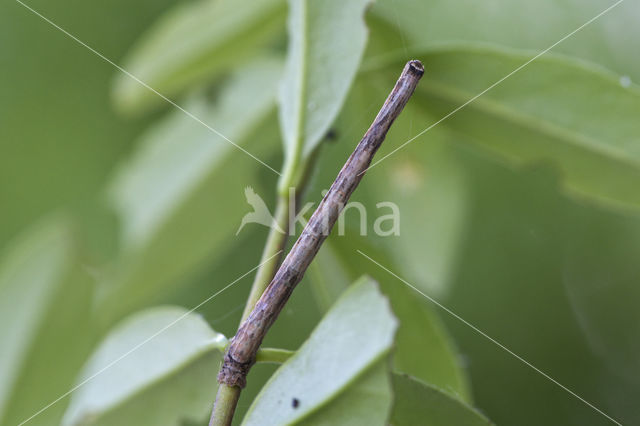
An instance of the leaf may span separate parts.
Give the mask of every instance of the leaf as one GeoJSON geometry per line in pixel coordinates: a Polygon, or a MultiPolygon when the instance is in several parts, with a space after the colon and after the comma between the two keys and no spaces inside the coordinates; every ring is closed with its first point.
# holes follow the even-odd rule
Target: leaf
{"type": "MultiPolygon", "coordinates": [[[[371,17],[386,22],[400,33],[388,47],[388,51],[406,55],[406,50],[414,52],[427,48],[432,48],[452,43],[487,43],[541,52],[616,3],[610,0],[567,0],[560,3],[554,0],[540,0],[533,2],[522,0],[486,0],[480,7],[475,0],[433,0],[429,1],[393,0],[378,0],[372,9],[371,17]]],[[[553,51],[578,57],[603,65],[622,75],[627,75],[636,81],[640,81],[640,62],[635,41],[640,37],[640,28],[633,24],[640,18],[640,4],[626,1],[620,4],[553,48],[553,51]]]]}
{"type": "Polygon", "coordinates": [[[636,255],[640,249],[640,219],[636,216],[609,216],[602,212],[593,212],[577,212],[571,215],[571,221],[567,225],[572,231],[566,252],[566,265],[563,280],[571,306],[592,348],[618,376],[636,385],[640,385],[640,315],[638,308],[640,301],[640,288],[637,281],[640,271],[636,255]]]}
{"type": "MultiPolygon", "coordinates": [[[[339,0],[313,1],[305,0],[289,0],[290,9],[288,22],[289,44],[287,61],[279,95],[279,115],[287,159],[294,166],[301,159],[307,158],[324,136],[341,108],[358,68],[367,41],[367,31],[363,18],[365,7],[369,4],[369,0],[355,0],[347,2],[339,0]]],[[[298,173],[296,169],[289,173],[298,173]]]]}
{"type": "MultiPolygon", "coordinates": [[[[400,322],[396,337],[393,361],[394,370],[413,375],[446,391],[455,396],[467,401],[471,400],[469,385],[465,372],[460,364],[455,346],[438,316],[433,312],[429,301],[420,296],[356,251],[360,250],[387,267],[397,270],[387,256],[380,250],[367,243],[365,239],[353,236],[332,238],[330,244],[325,244],[318,258],[321,262],[328,256],[334,257],[339,265],[332,270],[333,276],[340,270],[344,277],[341,281],[346,283],[349,278],[365,271],[373,276],[380,284],[381,291],[389,298],[394,313],[400,322]]],[[[326,263],[319,263],[320,269],[325,270],[329,267],[326,263]]]]}
{"type": "MultiPolygon", "coordinates": [[[[636,120],[640,112],[640,90],[636,87],[623,87],[615,76],[581,62],[556,56],[543,56],[529,65],[442,122],[463,136],[466,140],[515,163],[525,163],[544,160],[557,165],[564,177],[567,190],[574,194],[619,206],[639,208],[640,200],[636,186],[640,178],[640,121],[636,120]]],[[[472,98],[528,60],[531,55],[511,50],[489,48],[450,47],[425,53],[429,77],[422,81],[418,89],[423,105],[437,117],[442,117],[472,98]]],[[[424,143],[423,138],[413,144],[424,143]]]]}
{"type": "Polygon", "coordinates": [[[305,343],[271,378],[254,401],[242,424],[289,424],[308,420],[312,424],[327,423],[339,418],[343,424],[353,421],[362,421],[356,416],[370,414],[365,418],[366,424],[385,424],[392,397],[388,388],[388,378],[383,377],[378,368],[391,348],[397,324],[386,300],[377,290],[374,281],[363,278],[346,291],[322,320],[305,343]],[[344,395],[351,403],[347,406],[340,401],[344,395]],[[299,400],[296,408],[293,403],[294,399],[299,400]]]}
{"type": "MultiPolygon", "coordinates": [[[[249,185],[260,188],[261,182],[268,182],[272,172],[245,153],[180,111],[176,111],[146,134],[134,155],[121,168],[110,183],[109,197],[121,219],[123,248],[119,261],[113,267],[113,274],[103,284],[100,304],[104,315],[115,318],[144,304],[149,304],[174,282],[188,273],[193,273],[204,260],[229,243],[246,212],[244,190],[249,185]]],[[[188,105],[189,110],[256,157],[263,158],[275,148],[275,126],[266,120],[273,107],[279,70],[278,63],[258,61],[235,76],[220,96],[216,105],[210,106],[201,96],[188,105]]]]}
{"type": "Polygon", "coordinates": [[[302,419],[299,423],[306,425],[324,425],[328,426],[348,424],[385,425],[390,411],[390,402],[393,398],[388,368],[388,359],[383,359],[367,369],[350,384],[348,388],[321,410],[313,412],[306,418],[302,419]]]}
{"type": "Polygon", "coordinates": [[[29,424],[57,424],[62,413],[64,404],[53,405],[43,412],[38,412],[68,390],[89,348],[90,340],[89,310],[93,288],[90,279],[81,266],[75,237],[70,224],[65,216],[55,216],[33,227],[8,247],[0,267],[0,380],[0,425],[16,425],[37,414],[29,424]]]}
{"type": "Polygon", "coordinates": [[[390,423],[395,426],[414,425],[419,424],[425,426],[488,426],[494,424],[474,409],[458,399],[453,397],[437,388],[423,383],[405,375],[392,374],[394,397],[394,404],[390,423]]]}
{"type": "Polygon", "coordinates": [[[177,307],[158,307],[139,312],[127,318],[111,331],[91,356],[78,382],[78,389],[74,392],[71,403],[64,417],[63,425],[125,425],[132,424],[175,425],[185,420],[201,421],[208,416],[217,388],[216,374],[221,358],[221,350],[227,342],[224,336],[213,331],[200,316],[177,307]]]}
{"type": "MultiPolygon", "coordinates": [[[[260,0],[249,2],[242,2],[231,0],[199,0],[178,5],[162,17],[141,39],[129,54],[122,67],[154,89],[166,96],[171,97],[202,82],[210,81],[222,72],[239,65],[246,66],[243,62],[271,40],[283,28],[285,12],[283,0],[260,0]]],[[[130,113],[144,110],[162,103],[163,99],[128,75],[121,73],[116,78],[113,94],[115,102],[119,109],[130,113]]]]}

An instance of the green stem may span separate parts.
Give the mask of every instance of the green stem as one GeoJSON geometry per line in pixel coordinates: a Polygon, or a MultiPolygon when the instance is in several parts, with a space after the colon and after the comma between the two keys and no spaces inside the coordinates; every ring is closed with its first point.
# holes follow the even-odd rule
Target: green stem
{"type": "MultiPolygon", "coordinates": [[[[240,387],[230,386],[224,384],[220,384],[217,394],[209,426],[230,426],[241,391],[240,387]]],[[[283,349],[275,348],[261,348],[256,355],[256,363],[270,363],[281,364],[287,361],[295,352],[283,349]]]]}
{"type": "Polygon", "coordinates": [[[282,175],[278,183],[277,191],[280,197],[288,197],[289,187],[296,187],[295,183],[297,175],[300,171],[300,154],[301,148],[297,143],[291,153],[287,155],[283,169],[282,175]]]}
{"type": "Polygon", "coordinates": [[[256,363],[272,363],[281,364],[287,361],[295,352],[283,349],[273,348],[260,348],[256,355],[256,363]]]}
{"type": "MultiPolygon", "coordinates": [[[[278,226],[271,227],[263,252],[261,262],[264,262],[256,274],[244,311],[241,322],[250,314],[255,304],[270,282],[277,271],[288,236],[289,206],[289,197],[278,196],[275,216],[275,220],[278,226]]],[[[210,421],[209,426],[227,426],[231,424],[237,403],[241,392],[241,388],[220,383],[217,393],[210,421]]],[[[262,354],[262,362],[278,362],[284,358],[285,354],[276,349],[268,350],[262,354]]]]}
{"type": "Polygon", "coordinates": [[[290,213],[296,214],[302,193],[308,184],[318,157],[319,147],[312,151],[308,158],[303,162],[298,161],[295,166],[301,170],[296,170],[295,178],[286,179],[287,187],[279,188],[275,216],[276,222],[282,233],[272,227],[269,233],[262,256],[261,262],[266,262],[259,268],[254,280],[251,291],[246,303],[242,316],[241,323],[248,317],[258,300],[277,272],[290,231],[289,227],[290,213]],[[290,188],[295,188],[295,206],[290,205],[291,200],[289,192],[290,188]],[[296,212],[291,211],[293,206],[296,212]],[[275,255],[280,251],[279,256],[275,255]]]}
{"type": "Polygon", "coordinates": [[[220,384],[217,393],[210,421],[208,426],[227,426],[231,425],[233,417],[241,391],[241,388],[224,384],[220,384]]]}
{"type": "Polygon", "coordinates": [[[275,215],[275,220],[279,228],[271,227],[263,252],[261,262],[264,262],[257,272],[242,316],[241,322],[247,318],[258,300],[275,275],[277,271],[288,236],[289,220],[289,212],[290,208],[288,196],[279,195],[278,197],[275,215]],[[280,254],[276,256],[279,251],[280,254]]]}

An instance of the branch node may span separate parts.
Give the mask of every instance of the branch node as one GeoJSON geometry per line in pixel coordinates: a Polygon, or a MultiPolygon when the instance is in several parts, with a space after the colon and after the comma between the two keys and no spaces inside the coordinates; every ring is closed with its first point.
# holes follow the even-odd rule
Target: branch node
{"type": "Polygon", "coordinates": [[[240,362],[236,360],[227,352],[224,357],[224,361],[217,377],[218,383],[238,387],[242,389],[246,387],[246,377],[250,369],[255,362],[255,357],[248,362],[240,362]]]}

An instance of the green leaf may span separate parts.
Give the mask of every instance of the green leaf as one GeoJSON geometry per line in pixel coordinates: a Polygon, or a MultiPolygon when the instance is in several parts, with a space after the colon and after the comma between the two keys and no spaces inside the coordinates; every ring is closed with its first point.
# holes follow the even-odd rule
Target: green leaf
{"type": "Polygon", "coordinates": [[[324,425],[328,426],[352,424],[375,425],[385,425],[390,411],[390,403],[393,399],[393,395],[388,367],[388,360],[384,358],[370,367],[359,376],[336,398],[320,410],[312,412],[308,417],[301,420],[298,424],[311,425],[324,425]]]}
{"type": "Polygon", "coordinates": [[[36,414],[29,424],[57,424],[65,404],[56,404],[41,413],[38,412],[69,389],[90,346],[90,330],[89,311],[93,288],[91,280],[80,263],[76,240],[69,222],[63,216],[57,216],[35,226],[9,246],[0,266],[0,375],[0,425],[15,425],[36,414]]]}
{"type": "Polygon", "coordinates": [[[371,412],[365,419],[365,424],[385,424],[391,401],[388,377],[383,377],[379,370],[384,366],[384,356],[390,351],[397,324],[386,299],[379,293],[374,282],[369,279],[362,279],[348,289],[318,325],[307,341],[271,378],[254,401],[242,424],[288,424],[307,421],[313,424],[329,424],[338,417],[343,424],[352,421],[360,421],[359,416],[371,412]],[[341,400],[344,395],[351,404],[344,404],[341,400]]]}
{"type": "Polygon", "coordinates": [[[572,213],[568,228],[573,230],[566,252],[566,267],[563,279],[570,303],[593,351],[601,357],[610,369],[620,377],[636,385],[640,385],[640,313],[638,309],[640,302],[640,288],[637,281],[640,271],[637,256],[640,249],[640,219],[636,216],[607,216],[605,212],[572,213]]]}
{"type": "MultiPolygon", "coordinates": [[[[545,160],[556,164],[564,177],[566,187],[571,193],[620,206],[640,208],[640,197],[636,187],[640,177],[640,121],[636,119],[640,114],[640,91],[636,86],[624,87],[615,76],[581,62],[551,55],[539,58],[441,123],[462,135],[466,140],[517,164],[545,160]]],[[[530,55],[522,52],[482,47],[450,47],[425,53],[424,59],[428,69],[428,77],[419,85],[417,97],[435,117],[442,117],[472,98],[528,60],[530,55]]],[[[426,136],[415,141],[414,144],[425,143],[426,136]]]]}
{"type": "Polygon", "coordinates": [[[294,185],[299,162],[306,159],[322,139],[341,108],[358,68],[367,41],[367,31],[364,21],[364,11],[370,0],[355,0],[346,2],[341,0],[311,1],[307,0],[290,0],[290,6],[288,23],[289,45],[287,62],[279,96],[280,107],[279,114],[286,154],[285,176],[282,184],[287,187],[294,185]]]}
{"type": "Polygon", "coordinates": [[[453,397],[437,388],[423,383],[405,375],[394,374],[392,377],[394,397],[394,404],[390,423],[395,426],[410,426],[418,424],[425,426],[488,426],[494,424],[477,411],[458,399],[453,397]]]}
{"type": "Polygon", "coordinates": [[[140,312],[126,319],[111,331],[90,358],[78,382],[78,389],[74,392],[71,403],[65,415],[63,425],[131,425],[136,424],[175,425],[185,420],[201,421],[207,417],[217,389],[216,373],[221,359],[221,351],[226,344],[226,338],[210,329],[207,323],[198,315],[177,307],[159,307],[140,312]]]}
{"type": "MultiPolygon", "coordinates": [[[[248,2],[233,0],[199,0],[178,5],[159,20],[142,38],[132,50],[123,65],[124,69],[146,84],[166,96],[171,97],[202,82],[210,81],[222,72],[239,65],[246,66],[243,62],[283,30],[285,13],[284,0],[260,0],[248,2]]],[[[165,102],[161,97],[124,73],[119,73],[114,88],[114,99],[119,109],[129,113],[142,110],[165,102]]]]}
{"type": "MultiPolygon", "coordinates": [[[[152,303],[165,289],[187,273],[193,273],[211,255],[229,243],[246,212],[244,190],[249,185],[260,188],[260,182],[269,182],[272,172],[245,153],[180,111],[176,111],[146,134],[136,152],[114,177],[109,188],[110,199],[121,219],[123,248],[119,261],[113,267],[112,274],[101,287],[101,308],[108,316],[117,318],[144,304],[152,303]]],[[[273,110],[279,68],[277,63],[259,61],[235,76],[213,106],[207,103],[204,97],[196,97],[186,108],[258,158],[264,158],[276,148],[276,130],[273,120],[267,122],[269,112],[273,110]]]]}
{"type": "MultiPolygon", "coordinates": [[[[489,43],[521,49],[540,51],[547,48],[584,24],[615,3],[611,0],[540,0],[533,2],[522,0],[486,0],[480,7],[475,0],[435,0],[425,1],[403,0],[379,0],[374,4],[371,15],[393,27],[400,33],[388,46],[388,51],[406,55],[406,51],[415,52],[421,49],[435,47],[450,43],[489,43]]],[[[635,41],[640,37],[640,28],[635,24],[640,16],[640,3],[625,1],[620,4],[553,48],[553,51],[579,57],[605,66],[622,75],[627,75],[636,81],[640,81],[640,59],[635,41]]]]}
{"type": "MultiPolygon", "coordinates": [[[[333,238],[329,244],[325,244],[317,258],[319,270],[331,270],[330,277],[335,282],[348,283],[350,277],[366,272],[373,276],[380,284],[381,291],[389,298],[393,310],[400,323],[396,336],[393,364],[395,370],[413,375],[446,391],[455,396],[467,401],[471,399],[468,381],[465,373],[460,364],[455,346],[438,316],[433,312],[429,301],[419,295],[355,251],[360,250],[380,263],[393,270],[398,270],[385,254],[380,250],[367,243],[365,239],[349,236],[333,238]],[[337,280],[338,270],[344,278],[337,280]],[[325,262],[328,257],[333,258],[331,262],[325,262]]],[[[318,285],[313,283],[314,289],[318,285]]]]}

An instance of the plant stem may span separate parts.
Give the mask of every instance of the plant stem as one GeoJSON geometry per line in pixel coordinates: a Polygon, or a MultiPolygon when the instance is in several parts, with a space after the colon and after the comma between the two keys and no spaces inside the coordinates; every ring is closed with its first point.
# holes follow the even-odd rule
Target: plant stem
{"type": "MultiPolygon", "coordinates": [[[[264,248],[261,261],[262,265],[258,270],[254,279],[250,293],[248,297],[242,317],[241,323],[248,317],[262,294],[276,273],[282,254],[275,256],[278,252],[282,253],[288,237],[290,202],[288,195],[278,194],[274,218],[277,226],[271,226],[264,248]]],[[[214,426],[230,426],[241,391],[241,387],[220,384],[217,393],[209,425],[214,426]]],[[[282,362],[288,358],[287,351],[270,350],[266,349],[262,354],[263,362],[282,362]]]]}
{"type": "MultiPolygon", "coordinates": [[[[210,422],[210,426],[216,425],[225,426],[230,425],[241,392],[241,388],[224,384],[221,384],[217,394],[210,422]]],[[[275,348],[261,348],[256,355],[256,362],[261,363],[268,363],[281,364],[287,361],[295,352],[283,349],[275,348]]]]}
{"type": "MultiPolygon", "coordinates": [[[[283,254],[275,256],[278,252],[282,253],[288,234],[290,205],[288,196],[278,195],[274,219],[277,225],[271,227],[264,248],[261,261],[262,265],[257,272],[242,316],[241,323],[247,318],[267,286],[275,274],[283,254]]],[[[230,426],[241,391],[241,387],[220,384],[217,393],[209,425],[214,426],[230,426]]],[[[268,353],[274,355],[276,359],[285,358],[283,354],[268,353]]],[[[272,359],[270,355],[265,358],[272,359]]]]}
{"type": "Polygon", "coordinates": [[[233,417],[241,391],[241,388],[234,386],[229,386],[224,384],[220,384],[217,393],[210,421],[208,426],[227,426],[231,425],[233,417]]]}
{"type": "Polygon", "coordinates": [[[241,323],[247,318],[257,302],[275,275],[282,256],[274,256],[278,252],[282,253],[291,232],[289,221],[291,216],[297,213],[301,197],[310,179],[317,159],[320,145],[305,159],[297,162],[299,168],[296,172],[296,177],[289,181],[290,187],[285,190],[281,188],[278,191],[275,216],[277,227],[271,227],[260,262],[264,262],[257,272],[241,319],[241,323]],[[294,189],[295,199],[292,200],[289,190],[294,189]],[[285,233],[279,232],[280,229],[285,233]]]}
{"type": "Polygon", "coordinates": [[[258,352],[256,356],[256,362],[261,363],[272,363],[281,364],[287,361],[295,352],[283,349],[275,348],[261,348],[258,352]]]}
{"type": "Polygon", "coordinates": [[[254,279],[251,290],[244,309],[241,321],[242,322],[247,318],[262,294],[276,273],[288,235],[290,205],[288,196],[279,195],[277,201],[275,216],[275,220],[278,227],[272,226],[266,241],[261,260],[262,265],[258,270],[254,279]],[[277,256],[273,256],[278,252],[282,253],[277,256]],[[280,232],[281,229],[284,233],[280,232]]]}
{"type": "MultiPolygon", "coordinates": [[[[283,254],[276,256],[277,252],[282,252],[288,236],[289,208],[290,208],[288,196],[278,195],[274,219],[277,225],[271,227],[264,248],[261,261],[262,265],[257,272],[242,316],[241,323],[247,318],[267,286],[275,274],[283,254]]],[[[227,426],[231,423],[241,391],[241,387],[220,384],[217,393],[209,425],[214,426],[227,426]]],[[[277,360],[286,357],[282,354],[268,353],[266,357],[271,360],[273,354],[277,360]]]]}
{"type": "MultiPolygon", "coordinates": [[[[296,206],[291,206],[291,199],[288,193],[279,187],[274,218],[277,226],[272,226],[266,241],[261,260],[262,265],[257,272],[242,316],[241,323],[245,321],[275,275],[277,271],[282,255],[275,256],[278,252],[282,253],[290,232],[289,223],[292,207],[295,211],[296,206]]],[[[218,389],[210,422],[210,426],[222,426],[230,425],[242,388],[221,383],[218,389]]],[[[310,177],[317,155],[317,148],[302,165],[302,170],[298,171],[300,177],[299,182],[296,186],[295,203],[297,205],[303,189],[306,185],[310,177]]],[[[265,349],[255,357],[261,362],[272,362],[281,363],[290,357],[292,352],[278,349],[265,349]]],[[[295,180],[291,177],[287,181],[293,184],[295,180]]]]}
{"type": "MultiPolygon", "coordinates": [[[[231,400],[232,392],[238,392],[246,383],[246,375],[256,360],[256,354],[269,328],[274,322],[332,228],[340,213],[371,163],[374,155],[383,142],[390,127],[407,103],[424,72],[422,64],[418,61],[410,61],[406,65],[399,79],[367,132],[345,164],[328,192],[323,199],[270,283],[247,318],[243,321],[236,335],[230,342],[218,378],[220,385],[219,391],[220,405],[231,400]]],[[[215,407],[212,422],[217,425],[227,424],[228,418],[215,418],[215,407]]],[[[223,415],[233,411],[220,409],[223,415]]]]}

